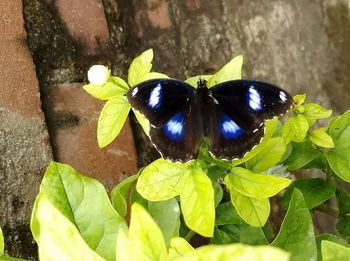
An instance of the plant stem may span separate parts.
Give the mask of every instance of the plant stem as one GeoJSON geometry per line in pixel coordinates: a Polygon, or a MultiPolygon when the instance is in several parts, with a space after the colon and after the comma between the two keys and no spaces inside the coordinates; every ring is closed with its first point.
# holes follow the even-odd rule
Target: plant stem
{"type": "Polygon", "coordinates": [[[330,206],[325,204],[322,204],[318,206],[314,209],[319,211],[325,213],[337,218],[339,217],[339,213],[337,209],[335,209],[330,206]]]}
{"type": "Polygon", "coordinates": [[[185,237],[186,242],[187,241],[191,241],[189,240],[197,233],[192,230],[190,230],[185,237]]]}

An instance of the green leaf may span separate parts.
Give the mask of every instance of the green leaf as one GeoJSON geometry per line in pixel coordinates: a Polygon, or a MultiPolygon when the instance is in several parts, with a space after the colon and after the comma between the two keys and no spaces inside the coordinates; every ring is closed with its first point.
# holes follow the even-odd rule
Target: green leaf
{"type": "Polygon", "coordinates": [[[99,117],[98,123],[97,134],[97,138],[100,149],[110,144],[119,134],[129,114],[130,106],[126,98],[124,96],[107,101],[102,110],[99,117]]]}
{"type": "Polygon", "coordinates": [[[341,235],[346,236],[350,236],[350,217],[348,216],[340,216],[338,220],[338,222],[336,226],[336,229],[341,235]]]}
{"type": "Polygon", "coordinates": [[[124,218],[127,212],[127,204],[125,199],[128,191],[133,182],[138,178],[138,175],[134,175],[127,178],[114,187],[111,193],[111,198],[112,204],[114,208],[118,213],[120,216],[124,218]]]}
{"type": "Polygon", "coordinates": [[[346,181],[350,183],[350,152],[349,154],[350,148],[350,110],[344,114],[340,117],[333,121],[330,125],[328,130],[329,134],[333,139],[335,145],[333,149],[326,151],[325,155],[330,166],[337,176],[346,181]]]}
{"type": "Polygon", "coordinates": [[[250,151],[244,155],[244,157],[238,160],[233,160],[231,164],[232,167],[239,165],[247,161],[252,158],[262,150],[262,149],[271,137],[276,131],[277,128],[279,124],[279,122],[277,118],[272,118],[274,119],[267,120],[265,123],[264,132],[264,136],[262,140],[259,145],[256,146],[250,151]]]}
{"type": "Polygon", "coordinates": [[[307,134],[309,127],[308,121],[306,119],[302,114],[298,114],[298,115],[290,117],[287,122],[283,125],[282,130],[282,136],[285,140],[287,144],[290,140],[292,140],[296,142],[302,142],[305,138],[307,134]]]}
{"type": "Polygon", "coordinates": [[[214,190],[215,207],[218,206],[221,201],[223,197],[223,190],[221,186],[218,182],[212,182],[212,183],[214,190]]]}
{"type": "Polygon", "coordinates": [[[220,245],[225,244],[235,243],[239,242],[238,239],[233,238],[230,234],[221,229],[217,228],[215,228],[214,231],[214,236],[211,240],[211,243],[216,245],[220,245]]]}
{"type": "Polygon", "coordinates": [[[282,224],[279,232],[275,239],[271,245],[281,248],[291,253],[291,260],[316,260],[317,256],[317,250],[315,238],[314,233],[314,229],[311,216],[303,198],[302,193],[298,189],[294,189],[289,206],[288,210],[282,224]]]}
{"type": "Polygon", "coordinates": [[[268,198],[273,196],[285,188],[291,183],[291,179],[276,177],[271,175],[265,174],[257,174],[250,171],[246,169],[239,167],[235,167],[231,169],[231,173],[225,177],[225,183],[231,191],[231,188],[248,197],[259,198],[268,198]]]}
{"type": "Polygon", "coordinates": [[[175,237],[170,240],[169,258],[170,260],[174,260],[175,259],[183,256],[187,253],[194,251],[194,248],[184,239],[180,237],[175,237]]]}
{"type": "Polygon", "coordinates": [[[338,260],[336,261],[349,260],[350,258],[350,250],[349,248],[336,243],[329,241],[325,240],[321,242],[321,249],[322,253],[323,261],[331,261],[338,260]]]}
{"type": "Polygon", "coordinates": [[[149,213],[153,218],[162,232],[165,242],[168,247],[171,239],[171,238],[175,236],[179,236],[180,218],[180,208],[176,199],[175,198],[164,201],[149,202],[149,213]]]}
{"type": "Polygon", "coordinates": [[[146,74],[142,77],[141,76],[140,82],[141,82],[153,79],[166,79],[170,78],[166,75],[161,73],[155,72],[148,72],[150,73],[146,74]]]}
{"type": "Polygon", "coordinates": [[[130,196],[130,205],[137,203],[141,205],[146,209],[148,209],[149,203],[149,201],[141,196],[137,191],[136,187],[135,187],[131,189],[130,196]]]}
{"type": "Polygon", "coordinates": [[[324,119],[330,117],[332,114],[332,110],[328,110],[317,104],[311,103],[309,103],[304,105],[305,110],[303,114],[304,116],[307,120],[310,126],[312,126],[315,122],[316,120],[320,119],[324,119]]]}
{"type": "Polygon", "coordinates": [[[167,200],[179,195],[179,191],[177,190],[177,186],[179,182],[182,175],[184,175],[186,165],[177,163],[171,163],[161,158],[153,162],[144,168],[139,178],[138,179],[136,187],[138,192],[146,199],[152,201],[156,201],[167,200]]]}
{"type": "MultiPolygon", "coordinates": [[[[240,242],[240,243],[252,245],[264,245],[268,244],[268,242],[262,229],[263,228],[257,227],[253,227],[249,225],[244,223],[239,225],[234,224],[230,224],[224,225],[219,227],[226,235],[231,237],[230,243],[240,242]]],[[[225,240],[228,240],[227,236],[225,240]]]]}
{"type": "Polygon", "coordinates": [[[270,212],[270,204],[268,198],[256,198],[248,197],[232,189],[230,191],[231,201],[240,217],[246,222],[250,225],[256,227],[263,227],[266,222],[269,216],[270,212]]]}
{"type": "Polygon", "coordinates": [[[274,166],[280,161],[286,150],[286,144],[283,138],[281,137],[273,137],[275,138],[271,138],[267,141],[266,142],[262,148],[259,153],[258,153],[252,158],[245,163],[247,168],[253,171],[254,172],[261,172],[266,170],[274,166]]]}
{"type": "MultiPolygon", "coordinates": [[[[103,185],[91,178],[82,176],[71,167],[67,165],[54,162],[51,162],[45,173],[40,189],[39,198],[41,194],[47,194],[52,205],[65,217],[73,224],[77,227],[81,235],[88,245],[100,255],[109,260],[114,260],[115,256],[115,244],[116,236],[119,230],[125,230],[126,226],[125,222],[113,208],[103,185]]],[[[33,225],[39,220],[34,219],[31,225],[34,237],[38,243],[41,237],[45,237],[45,235],[41,235],[42,229],[37,230],[42,224],[33,225]]],[[[61,240],[65,239],[62,236],[61,240]]]]}
{"type": "Polygon", "coordinates": [[[221,261],[225,260],[244,261],[248,260],[251,261],[287,261],[289,257],[288,253],[280,249],[269,246],[251,246],[239,244],[232,244],[228,245],[209,245],[201,247],[196,249],[196,251],[192,251],[183,256],[181,260],[184,261],[202,260],[221,261]]]}
{"type": "Polygon", "coordinates": [[[4,253],[4,240],[3,233],[1,227],[0,228],[0,255],[1,257],[4,253]]]}
{"type": "Polygon", "coordinates": [[[216,181],[220,178],[225,176],[227,174],[228,168],[226,168],[216,165],[212,166],[211,165],[208,169],[207,167],[207,173],[208,177],[210,177],[212,181],[216,181]]]}
{"type": "Polygon", "coordinates": [[[141,260],[167,260],[167,251],[164,239],[161,231],[152,218],[142,206],[136,203],[134,203],[131,208],[131,215],[129,231],[128,238],[125,234],[121,233],[118,234],[117,244],[117,248],[116,252],[118,261],[141,260]]]}
{"type": "Polygon", "coordinates": [[[111,77],[105,84],[101,86],[97,86],[92,84],[84,85],[83,88],[85,91],[94,97],[101,100],[107,100],[115,98],[122,95],[126,94],[129,88],[129,87],[126,82],[122,79],[118,77],[111,77]]]}
{"type": "Polygon", "coordinates": [[[293,98],[294,103],[298,106],[302,105],[305,101],[306,97],[306,94],[298,94],[300,95],[295,95],[293,98]]]}
{"type": "Polygon", "coordinates": [[[345,191],[341,189],[337,188],[336,192],[338,207],[339,211],[339,215],[342,216],[350,213],[350,195],[345,191]]]}
{"type": "Polygon", "coordinates": [[[205,237],[212,237],[213,235],[215,218],[215,211],[214,190],[210,179],[197,165],[192,165],[181,178],[181,182],[178,189],[181,188],[180,195],[181,209],[186,225],[192,230],[205,237]]]}
{"type": "Polygon", "coordinates": [[[322,241],[326,240],[327,241],[331,241],[338,244],[342,245],[346,247],[348,247],[348,244],[346,240],[344,240],[344,239],[332,234],[321,234],[316,236],[316,240],[318,252],[318,256],[317,259],[318,261],[322,261],[323,260],[322,258],[321,245],[322,241]]]}
{"type": "Polygon", "coordinates": [[[150,129],[150,124],[147,118],[142,114],[138,111],[133,109],[133,111],[138,122],[141,126],[147,136],[150,137],[149,133],[150,129]]]}
{"type": "MultiPolygon", "coordinates": [[[[100,261],[105,260],[91,249],[80,234],[78,229],[69,219],[64,216],[60,210],[55,208],[53,204],[49,201],[50,196],[43,192],[40,192],[36,199],[32,215],[31,226],[32,232],[35,239],[38,244],[39,259],[42,260],[89,260],[93,261],[100,260],[100,261]]],[[[108,260],[115,260],[115,254],[108,257],[108,260]]],[[[115,246],[115,239],[110,238],[109,240],[113,240],[115,246]]],[[[104,217],[101,214],[99,218],[104,217]]],[[[91,207],[95,207],[92,204],[91,207]]],[[[114,248],[113,251],[115,253],[114,248]]]]}
{"type": "Polygon", "coordinates": [[[133,86],[141,82],[145,77],[151,70],[152,69],[153,51],[152,49],[148,49],[148,50],[144,52],[135,58],[132,62],[129,68],[128,77],[128,82],[130,86],[133,86]]]}
{"type": "Polygon", "coordinates": [[[312,161],[321,155],[319,151],[315,149],[313,145],[308,142],[296,143],[292,142],[294,143],[291,143],[293,147],[293,150],[291,154],[283,164],[287,165],[289,170],[294,170],[299,169],[305,166],[312,161]]]}
{"type": "Polygon", "coordinates": [[[0,260],[3,261],[26,261],[25,259],[15,258],[4,255],[2,256],[0,256],[0,260]]]}
{"type": "Polygon", "coordinates": [[[319,129],[315,130],[308,136],[311,142],[312,142],[318,146],[320,147],[327,148],[332,148],[334,147],[334,143],[332,138],[328,135],[324,129],[319,129]]]}
{"type": "Polygon", "coordinates": [[[200,80],[204,80],[208,81],[209,78],[213,76],[211,75],[199,75],[197,76],[191,77],[184,81],[189,84],[195,88],[199,87],[198,86],[198,81],[200,80]]]}
{"type": "Polygon", "coordinates": [[[217,206],[216,211],[215,225],[237,224],[243,224],[243,222],[242,220],[237,213],[233,206],[231,202],[226,202],[217,206]]]}
{"type": "Polygon", "coordinates": [[[312,209],[317,206],[328,200],[333,196],[335,192],[335,188],[336,188],[334,184],[320,178],[311,178],[313,179],[308,179],[296,180],[287,190],[283,197],[282,202],[283,207],[287,208],[294,188],[297,188],[303,195],[306,205],[308,209],[312,209]]]}
{"type": "Polygon", "coordinates": [[[211,77],[208,80],[208,86],[209,88],[213,86],[222,82],[241,79],[241,74],[243,62],[243,57],[244,56],[240,55],[234,58],[229,62],[225,65],[217,72],[211,77]]]}

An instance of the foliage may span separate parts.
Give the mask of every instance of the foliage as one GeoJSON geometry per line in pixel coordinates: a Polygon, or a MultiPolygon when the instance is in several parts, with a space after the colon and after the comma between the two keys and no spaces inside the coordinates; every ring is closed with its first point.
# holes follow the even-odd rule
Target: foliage
{"type": "MultiPolygon", "coordinates": [[[[313,103],[306,103],[306,94],[294,96],[294,107],[285,123],[275,118],[265,122],[265,134],[260,144],[256,146],[241,159],[228,162],[213,158],[208,151],[206,141],[202,144],[198,159],[184,164],[174,163],[160,158],[140,170],[138,174],[130,177],[115,186],[111,193],[111,201],[102,185],[96,180],[83,176],[68,165],[52,162],[47,169],[34,206],[31,223],[32,232],[39,247],[40,260],[257,260],[349,260],[350,251],[346,239],[350,234],[350,194],[342,189],[341,183],[350,182],[350,111],[330,119],[328,124],[320,121],[332,116],[332,111],[313,103]],[[317,213],[312,210],[323,211],[338,219],[337,229],[340,235],[325,234],[315,235],[313,220],[317,213]],[[269,220],[271,208],[270,201],[273,197],[281,200],[281,206],[287,210],[280,229],[273,228],[269,220]],[[297,180],[288,172],[302,169],[313,169],[319,173],[317,177],[311,176],[297,180]],[[191,238],[196,234],[207,238],[211,244],[194,249],[191,244],[191,238]],[[128,215],[131,221],[127,226],[128,215]]],[[[130,87],[148,79],[169,77],[157,72],[152,72],[153,50],[149,50],[134,59],[128,72],[128,83],[118,77],[111,75],[109,70],[105,69],[109,76],[102,85],[87,84],[84,89],[94,97],[106,101],[98,122],[97,140],[100,147],[105,147],[117,137],[127,118],[130,107],[125,95],[130,87]]],[[[194,87],[199,79],[207,79],[209,87],[224,81],[241,78],[243,56],[237,56],[215,74],[195,76],[185,80],[194,87]]],[[[133,112],[147,135],[149,130],[149,123],[141,113],[133,112]]],[[[3,237],[0,232],[0,255],[4,253],[3,237]]],[[[0,260],[7,260],[3,255],[0,260]]]]}

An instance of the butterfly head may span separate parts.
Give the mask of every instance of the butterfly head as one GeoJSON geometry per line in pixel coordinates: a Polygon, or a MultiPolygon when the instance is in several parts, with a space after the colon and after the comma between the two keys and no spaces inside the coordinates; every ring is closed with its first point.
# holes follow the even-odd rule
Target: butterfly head
{"type": "Polygon", "coordinates": [[[209,88],[207,86],[207,81],[203,79],[199,79],[197,83],[197,89],[205,89],[209,88]]]}

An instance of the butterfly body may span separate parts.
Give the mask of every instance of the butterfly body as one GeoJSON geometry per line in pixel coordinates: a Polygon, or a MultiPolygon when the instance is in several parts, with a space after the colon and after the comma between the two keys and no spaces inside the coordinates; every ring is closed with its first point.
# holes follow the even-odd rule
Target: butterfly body
{"type": "Polygon", "coordinates": [[[280,88],[264,82],[245,80],[240,80],[224,82],[210,88],[207,87],[206,81],[202,80],[198,82],[197,89],[182,81],[170,79],[155,79],[140,83],[129,90],[127,97],[132,107],[144,115],[149,121],[151,126],[149,134],[152,142],[163,157],[175,161],[185,162],[196,158],[198,154],[198,149],[204,137],[208,137],[209,151],[217,158],[229,160],[241,157],[255,145],[259,143],[264,133],[263,125],[265,120],[284,113],[292,106],[293,102],[291,96],[280,88]]]}

